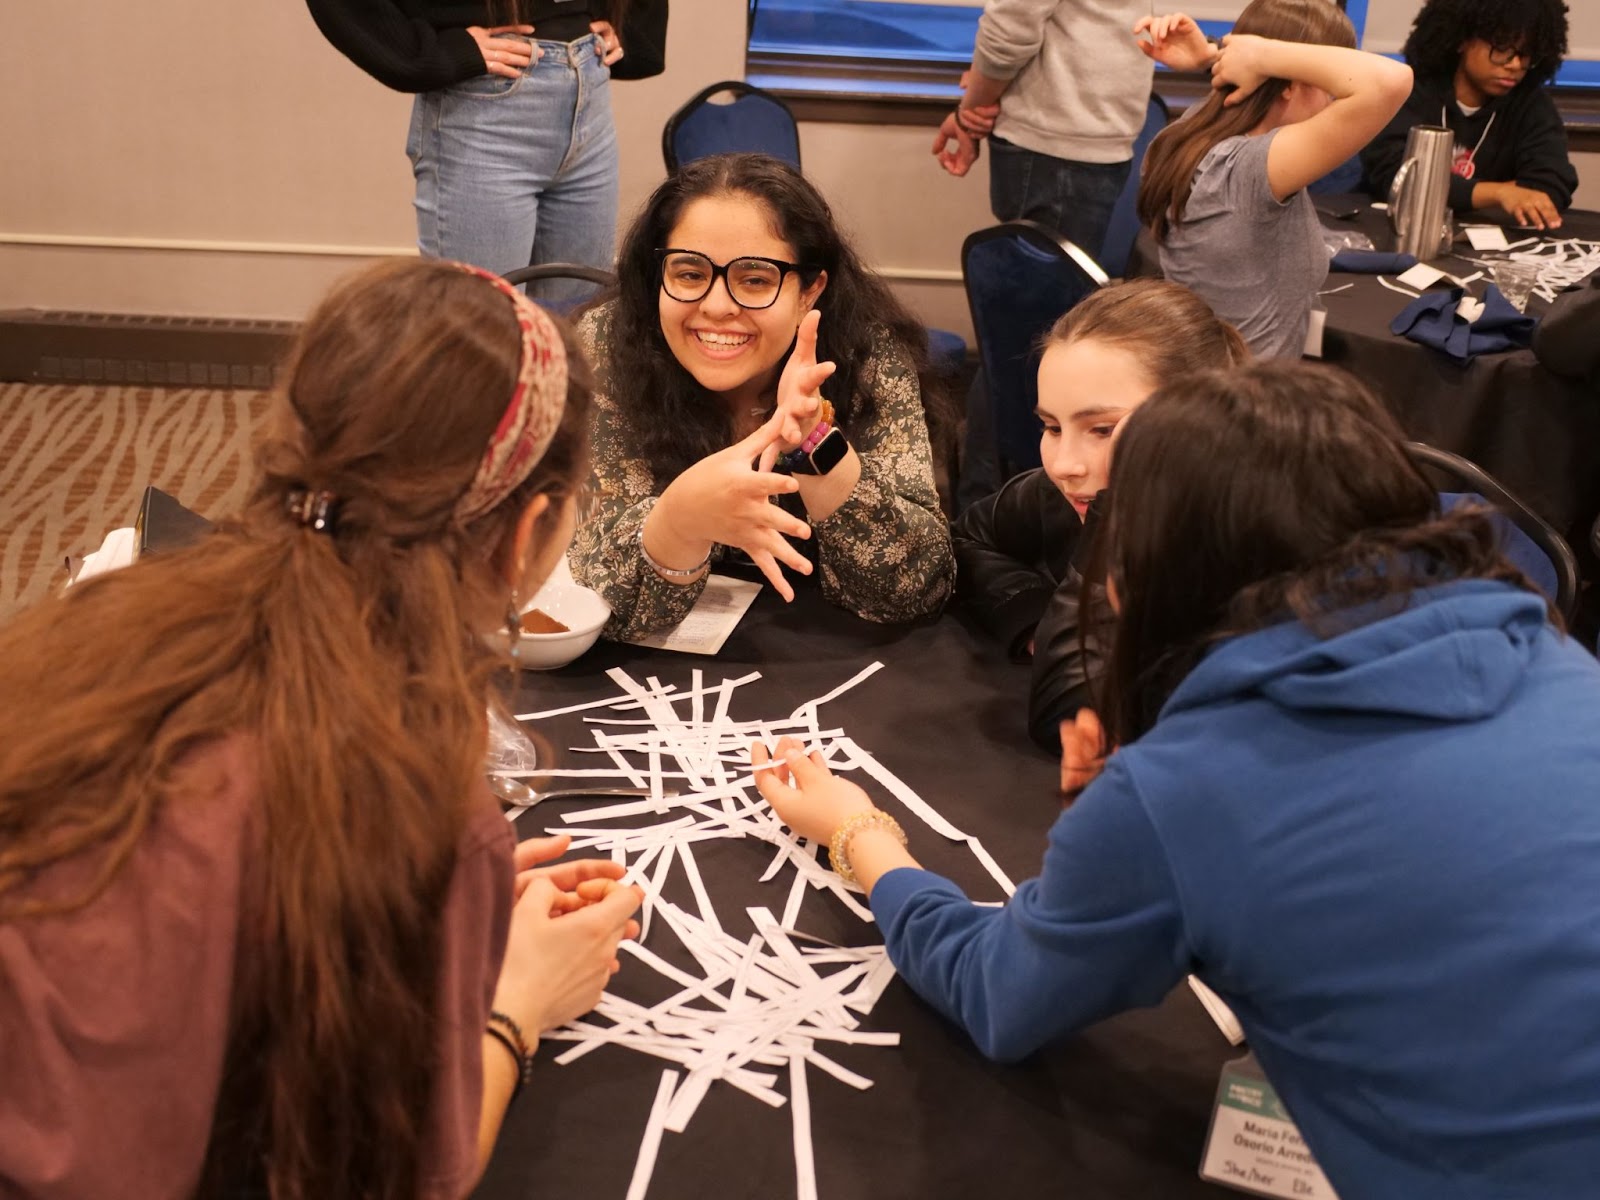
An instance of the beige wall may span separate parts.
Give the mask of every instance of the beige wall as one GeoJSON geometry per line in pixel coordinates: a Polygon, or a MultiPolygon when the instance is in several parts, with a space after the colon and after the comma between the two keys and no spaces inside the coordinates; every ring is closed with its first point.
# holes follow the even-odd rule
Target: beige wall
{"type": "MultiPolygon", "coordinates": [[[[74,29],[116,32],[115,53],[95,50],[76,68],[38,48],[60,43],[60,21],[49,5],[8,6],[0,49],[0,111],[7,115],[0,183],[0,308],[29,307],[194,315],[299,317],[335,276],[371,256],[414,251],[410,168],[403,151],[411,99],[383,88],[326,44],[299,0],[237,7],[192,0],[152,0],[129,22],[126,3],[83,0],[74,8],[74,29]]],[[[686,0],[675,7],[666,75],[615,87],[622,146],[622,208],[629,214],[663,176],[659,134],[664,117],[707,81],[743,77],[744,0],[686,0]]]]}
{"type": "MultiPolygon", "coordinates": [[[[0,110],[8,114],[0,175],[0,308],[29,307],[192,315],[299,317],[334,277],[372,255],[408,252],[414,241],[410,171],[403,150],[410,100],[378,85],[326,44],[297,0],[243,7],[230,4],[220,27],[217,6],[197,0],[150,0],[133,23],[114,0],[79,0],[73,28],[116,31],[116,52],[89,54],[93,67],[75,71],[37,49],[57,40],[59,21],[47,5],[10,5],[0,46],[0,110]]],[[[806,123],[802,128],[803,159],[870,263],[886,274],[929,324],[969,331],[959,279],[958,249],[965,234],[990,222],[985,162],[963,181],[943,175],[929,153],[932,130],[912,127],[806,123]]],[[[623,220],[663,177],[658,135],[665,116],[708,81],[742,77],[745,0],[679,0],[674,9],[666,76],[615,87],[621,144],[623,220]]],[[[1600,155],[1579,155],[1582,206],[1600,209],[1600,155]]]]}

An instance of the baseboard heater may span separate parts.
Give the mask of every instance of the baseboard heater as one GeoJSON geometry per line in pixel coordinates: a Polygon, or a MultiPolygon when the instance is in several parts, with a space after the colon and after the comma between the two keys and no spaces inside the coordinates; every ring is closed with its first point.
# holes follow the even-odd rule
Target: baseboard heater
{"type": "Polygon", "coordinates": [[[295,322],[252,319],[153,316],[42,310],[0,310],[0,381],[108,385],[266,389],[271,387],[297,326],[295,322]]]}

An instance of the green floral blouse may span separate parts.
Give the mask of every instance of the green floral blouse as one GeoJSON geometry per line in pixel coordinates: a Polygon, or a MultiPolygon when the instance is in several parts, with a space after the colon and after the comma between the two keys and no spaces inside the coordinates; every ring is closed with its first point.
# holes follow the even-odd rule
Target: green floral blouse
{"type": "MultiPolygon", "coordinates": [[[[874,623],[904,622],[937,613],[951,594],[956,570],[949,531],[936,494],[929,437],[914,368],[886,334],[860,377],[877,402],[872,423],[845,431],[861,461],[861,479],[849,498],[832,515],[811,525],[823,593],[832,602],[874,623]]],[[[608,306],[584,315],[577,330],[598,377],[590,415],[592,474],[569,560],[576,580],[602,594],[614,612],[604,634],[617,640],[640,636],[681,622],[702,593],[704,580],[686,586],[666,582],[642,560],[638,534],[658,495],[649,463],[629,452],[625,429],[647,410],[635,398],[620,403],[606,368],[611,315],[608,306]]],[[[711,553],[714,564],[728,555],[728,548],[717,544],[711,553]]]]}

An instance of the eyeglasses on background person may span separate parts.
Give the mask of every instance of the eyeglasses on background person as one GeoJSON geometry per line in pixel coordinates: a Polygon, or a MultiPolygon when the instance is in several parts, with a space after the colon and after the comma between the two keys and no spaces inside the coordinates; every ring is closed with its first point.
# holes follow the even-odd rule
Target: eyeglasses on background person
{"type": "Polygon", "coordinates": [[[1535,54],[1525,46],[1520,44],[1505,45],[1490,43],[1488,53],[1489,61],[1495,66],[1507,66],[1515,59],[1520,60],[1526,70],[1531,71],[1535,65],[1535,54]]]}

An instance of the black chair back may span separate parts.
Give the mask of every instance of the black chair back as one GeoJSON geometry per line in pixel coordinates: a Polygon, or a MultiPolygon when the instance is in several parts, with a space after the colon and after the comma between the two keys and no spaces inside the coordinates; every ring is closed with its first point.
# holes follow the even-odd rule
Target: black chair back
{"type": "Polygon", "coordinates": [[[1508,559],[1548,594],[1559,612],[1569,620],[1573,614],[1578,588],[1578,570],[1575,555],[1565,539],[1521,500],[1473,462],[1455,454],[1418,442],[1409,442],[1406,448],[1415,463],[1461,485],[1491,506],[1511,527],[1503,531],[1502,547],[1508,559]]]}
{"type": "Polygon", "coordinates": [[[530,292],[530,297],[545,308],[564,316],[605,290],[615,286],[617,277],[610,271],[581,264],[563,263],[548,263],[519,268],[503,275],[507,282],[518,285],[548,280],[572,280],[590,286],[564,289],[562,294],[552,297],[530,292]]]}
{"type": "Polygon", "coordinates": [[[1109,280],[1104,270],[1080,248],[1046,227],[1033,221],[1014,221],[980,230],[967,237],[962,248],[963,278],[991,411],[1001,479],[1040,465],[1039,444],[1041,425],[1034,413],[1037,402],[1037,374],[1041,340],[1059,317],[1109,280]]]}
{"type": "Polygon", "coordinates": [[[663,129],[662,150],[668,173],[675,172],[680,166],[714,154],[741,152],[760,152],[776,157],[800,170],[800,152],[797,122],[787,105],[775,95],[741,81],[724,81],[704,88],[669,117],[663,129]]]}

